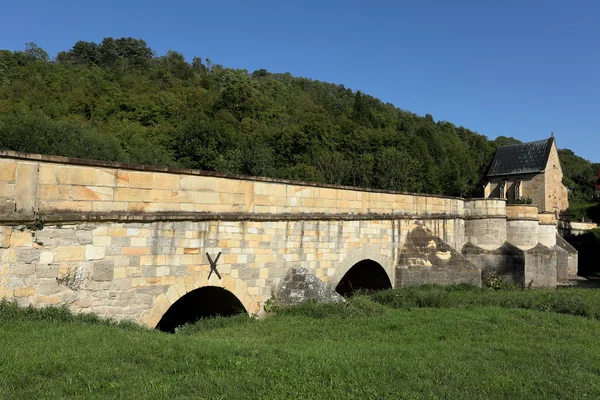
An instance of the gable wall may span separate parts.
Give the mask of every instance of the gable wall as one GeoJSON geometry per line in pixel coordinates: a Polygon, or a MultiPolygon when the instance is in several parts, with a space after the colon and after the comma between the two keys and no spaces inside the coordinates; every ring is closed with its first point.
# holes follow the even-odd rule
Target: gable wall
{"type": "Polygon", "coordinates": [[[557,145],[553,142],[545,171],[546,178],[545,185],[544,210],[547,211],[563,213],[568,207],[568,193],[566,188],[562,182],[563,174],[556,146],[557,145]]]}

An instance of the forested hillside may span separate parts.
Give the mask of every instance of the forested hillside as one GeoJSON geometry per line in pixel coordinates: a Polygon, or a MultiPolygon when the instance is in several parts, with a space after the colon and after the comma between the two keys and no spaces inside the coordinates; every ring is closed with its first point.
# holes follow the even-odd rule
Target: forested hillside
{"type": "MultiPolygon", "coordinates": [[[[252,72],[227,68],[198,57],[189,62],[175,50],[159,57],[143,40],[106,38],[100,43],[78,41],[70,50],[61,52],[53,59],[35,44],[28,44],[24,51],[0,50],[0,148],[29,152],[137,163],[175,166],[233,173],[337,184],[457,196],[480,195],[482,177],[497,146],[513,142],[513,138],[501,137],[492,142],[482,135],[448,122],[435,122],[431,115],[420,117],[360,92],[355,92],[343,86],[259,70],[252,72]]],[[[576,192],[572,199],[589,203],[593,191],[587,184],[594,180],[596,167],[565,149],[561,154],[567,177],[564,181],[576,192]]]]}

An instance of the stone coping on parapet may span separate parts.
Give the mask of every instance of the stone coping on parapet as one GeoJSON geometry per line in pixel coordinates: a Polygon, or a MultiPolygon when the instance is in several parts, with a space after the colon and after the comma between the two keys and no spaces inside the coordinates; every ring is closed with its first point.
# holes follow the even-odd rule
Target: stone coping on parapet
{"type": "Polygon", "coordinates": [[[518,220],[525,221],[540,221],[538,210],[538,207],[533,205],[511,204],[506,204],[506,212],[507,220],[510,221],[518,220]]]}
{"type": "Polygon", "coordinates": [[[493,198],[479,197],[476,197],[472,198],[463,198],[464,201],[500,201],[506,203],[507,201],[507,199],[501,198],[493,198]]]}
{"type": "Polygon", "coordinates": [[[498,219],[507,220],[507,216],[505,215],[472,215],[468,216],[466,215],[461,217],[461,219],[463,219],[467,221],[474,220],[481,220],[498,219]]]}
{"type": "Polygon", "coordinates": [[[139,214],[125,213],[74,213],[61,213],[38,215],[25,215],[18,213],[0,214],[0,224],[26,224],[38,222],[44,224],[87,222],[147,222],[170,221],[290,221],[365,221],[388,220],[443,220],[464,219],[463,215],[447,214],[430,214],[426,215],[398,214],[332,214],[314,213],[306,214],[302,213],[286,214],[235,213],[187,213],[183,212],[171,213],[164,213],[160,212],[139,214]]]}
{"type": "Polygon", "coordinates": [[[26,153],[9,150],[4,150],[0,149],[0,157],[23,160],[32,161],[71,165],[120,169],[138,171],[167,173],[222,178],[251,181],[304,186],[356,191],[363,192],[407,195],[419,197],[428,197],[458,200],[464,201],[465,199],[460,197],[446,196],[433,194],[402,192],[389,190],[357,187],[289,180],[245,175],[241,175],[209,171],[172,167],[136,164],[118,162],[94,160],[42,154],[26,153]]]}
{"type": "Polygon", "coordinates": [[[557,226],[558,222],[554,213],[546,211],[544,211],[538,213],[539,220],[539,224],[542,225],[548,225],[557,226]]]}

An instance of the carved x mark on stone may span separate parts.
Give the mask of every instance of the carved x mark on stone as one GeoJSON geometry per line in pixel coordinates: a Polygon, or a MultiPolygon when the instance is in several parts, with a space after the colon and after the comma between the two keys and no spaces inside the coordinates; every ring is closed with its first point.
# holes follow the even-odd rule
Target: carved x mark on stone
{"type": "Polygon", "coordinates": [[[221,279],[221,275],[219,273],[217,269],[217,263],[221,255],[221,252],[219,252],[214,261],[212,259],[208,252],[206,254],[209,261],[210,267],[211,269],[208,276],[208,279],[210,279],[211,275],[213,272],[213,270],[218,277],[220,279],[221,279]]]}

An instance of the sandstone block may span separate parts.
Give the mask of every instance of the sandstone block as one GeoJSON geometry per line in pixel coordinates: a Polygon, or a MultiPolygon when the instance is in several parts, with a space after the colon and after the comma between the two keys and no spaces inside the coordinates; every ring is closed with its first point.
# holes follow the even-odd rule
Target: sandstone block
{"type": "Polygon", "coordinates": [[[145,190],[144,189],[117,187],[114,192],[114,200],[118,202],[142,202],[145,190]]]}
{"type": "Polygon", "coordinates": [[[124,247],[121,252],[121,254],[126,255],[145,255],[150,254],[150,249],[146,247],[124,247]]]}
{"type": "Polygon", "coordinates": [[[146,246],[147,238],[145,237],[132,237],[130,238],[131,246],[136,247],[144,247],[146,246]]]}
{"type": "Polygon", "coordinates": [[[114,188],[110,187],[84,186],[73,186],[69,188],[69,198],[80,201],[113,201],[114,188]]]}
{"type": "Polygon", "coordinates": [[[267,268],[261,268],[259,274],[259,278],[264,280],[269,278],[269,269],[267,268]]]}
{"type": "Polygon", "coordinates": [[[136,188],[153,188],[153,174],[149,172],[129,172],[129,186],[136,188]]]}
{"type": "Polygon", "coordinates": [[[35,288],[33,287],[23,287],[25,288],[21,288],[15,289],[14,293],[14,297],[20,298],[33,296],[35,293],[35,288]]]}
{"type": "Polygon", "coordinates": [[[34,301],[36,304],[45,305],[56,305],[60,303],[60,298],[57,296],[52,296],[39,295],[35,296],[34,301]]]}
{"type": "Polygon", "coordinates": [[[103,260],[94,262],[93,267],[93,272],[90,278],[94,281],[109,281],[113,280],[114,276],[114,264],[112,260],[103,260]]]}
{"type": "Polygon", "coordinates": [[[40,207],[41,211],[53,211],[76,212],[91,212],[93,208],[92,207],[92,202],[88,201],[40,201],[40,207]]]}
{"type": "Polygon", "coordinates": [[[15,263],[16,261],[16,249],[12,248],[11,248],[4,250],[0,250],[0,261],[7,263],[15,263]]]}
{"type": "Polygon", "coordinates": [[[111,240],[111,244],[114,246],[127,246],[129,243],[129,239],[127,233],[127,229],[125,228],[119,227],[115,227],[113,228],[109,228],[108,233],[108,235],[112,236],[111,240]]]}
{"type": "Polygon", "coordinates": [[[32,213],[37,211],[36,202],[38,178],[38,172],[37,165],[32,163],[24,163],[18,162],[16,170],[16,180],[15,195],[16,211],[23,213],[32,213]]]}
{"type": "Polygon", "coordinates": [[[30,263],[26,263],[22,261],[11,265],[10,271],[10,275],[13,276],[24,276],[22,275],[28,276],[33,275],[35,272],[35,264],[30,263]]]}
{"type": "Polygon", "coordinates": [[[194,192],[192,191],[171,191],[170,193],[170,197],[169,201],[191,205],[194,201],[194,192]]]}
{"type": "Polygon", "coordinates": [[[157,189],[179,189],[180,180],[180,176],[176,174],[155,173],[153,177],[153,187],[157,189]]]}
{"type": "Polygon", "coordinates": [[[101,212],[105,213],[116,212],[124,212],[128,210],[128,202],[99,201],[95,201],[92,203],[93,211],[96,212],[101,212]]]}
{"type": "Polygon", "coordinates": [[[114,270],[114,279],[122,279],[127,277],[127,268],[121,267],[115,267],[114,270]]]}
{"type": "Polygon", "coordinates": [[[0,232],[0,248],[8,248],[10,245],[10,234],[1,234],[0,232]]]}
{"type": "Polygon", "coordinates": [[[15,247],[32,247],[33,243],[33,237],[31,231],[23,231],[13,230],[12,234],[10,238],[10,246],[15,247]]]}
{"type": "Polygon", "coordinates": [[[21,248],[17,249],[17,260],[18,262],[22,262],[28,264],[30,264],[35,261],[39,260],[40,253],[37,249],[31,248],[21,248]]]}
{"type": "Polygon", "coordinates": [[[86,245],[85,248],[85,259],[88,260],[99,260],[104,258],[106,254],[106,248],[104,247],[97,247],[93,245],[86,245]]]}
{"type": "Polygon", "coordinates": [[[83,261],[85,257],[85,250],[86,250],[85,246],[60,246],[56,248],[57,258],[57,262],[74,261],[83,261]]]}
{"type": "Polygon", "coordinates": [[[176,211],[180,211],[178,203],[145,203],[144,211],[149,212],[159,212],[176,211]]]}
{"type": "Polygon", "coordinates": [[[165,190],[154,189],[150,190],[144,191],[142,198],[142,201],[147,202],[167,202],[171,201],[172,194],[172,190],[165,190]]]}
{"type": "Polygon", "coordinates": [[[62,289],[61,287],[55,279],[41,279],[37,287],[37,295],[52,295],[60,292],[62,289]]]}
{"type": "Polygon", "coordinates": [[[112,187],[116,186],[117,172],[114,170],[100,169],[96,169],[96,181],[97,185],[102,186],[108,186],[112,187]]]}
{"type": "Polygon", "coordinates": [[[0,160],[0,181],[9,182],[13,182],[15,181],[17,161],[15,160],[0,160]]]}
{"type": "Polygon", "coordinates": [[[93,168],[74,166],[55,166],[56,174],[56,180],[58,184],[75,185],[92,185],[92,186],[96,184],[96,176],[95,169],[93,168]]]}
{"type": "Polygon", "coordinates": [[[0,180],[0,198],[10,199],[14,199],[15,197],[15,185],[14,183],[2,182],[0,180]]]}
{"type": "Polygon", "coordinates": [[[90,244],[93,242],[93,238],[92,233],[91,231],[79,230],[75,232],[76,239],[78,244],[90,244]]]}
{"type": "Polygon", "coordinates": [[[97,247],[107,247],[111,246],[111,237],[109,236],[97,236],[93,236],[92,244],[97,247]]]}
{"type": "Polygon", "coordinates": [[[56,278],[57,276],[57,272],[56,268],[47,264],[37,264],[35,268],[35,277],[39,279],[40,278],[56,278]]]}
{"type": "Polygon", "coordinates": [[[117,177],[116,181],[118,187],[129,187],[129,181],[130,176],[128,171],[117,171],[117,177]]]}
{"type": "Polygon", "coordinates": [[[201,191],[211,191],[215,192],[218,191],[218,182],[219,178],[208,177],[192,176],[183,176],[180,181],[180,187],[182,190],[201,191]]]}

